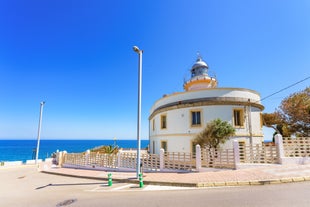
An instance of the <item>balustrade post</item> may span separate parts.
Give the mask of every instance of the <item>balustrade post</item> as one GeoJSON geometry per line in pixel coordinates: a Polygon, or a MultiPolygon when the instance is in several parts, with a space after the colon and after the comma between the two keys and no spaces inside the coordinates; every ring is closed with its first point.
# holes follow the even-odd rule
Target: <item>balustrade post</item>
{"type": "Polygon", "coordinates": [[[57,164],[58,162],[58,166],[62,166],[63,162],[63,153],[64,152],[60,151],[56,154],[58,154],[58,161],[57,164]]]}
{"type": "Polygon", "coordinates": [[[117,154],[117,168],[119,169],[121,166],[121,155],[122,157],[121,153],[122,155],[122,150],[119,150],[117,154]]]}
{"type": "Polygon", "coordinates": [[[160,151],[160,170],[161,172],[164,168],[164,151],[165,153],[164,149],[161,148],[160,151]]]}
{"type": "Polygon", "coordinates": [[[90,165],[90,150],[87,150],[85,156],[85,162],[86,166],[90,165]]]}
{"type": "Polygon", "coordinates": [[[201,161],[201,149],[200,145],[197,144],[196,147],[196,170],[199,172],[201,169],[201,164],[202,166],[201,161]]]}
{"type": "Polygon", "coordinates": [[[284,154],[283,139],[281,134],[276,134],[275,137],[275,143],[277,150],[278,162],[279,164],[283,164],[283,159],[285,156],[284,154]]]}
{"type": "Polygon", "coordinates": [[[239,164],[240,164],[240,157],[239,144],[238,140],[234,140],[233,143],[233,147],[234,159],[234,163],[235,169],[237,169],[239,164]]]}
{"type": "Polygon", "coordinates": [[[62,154],[61,161],[61,165],[59,166],[62,166],[65,162],[65,158],[67,155],[67,151],[63,151],[62,154]]]}
{"type": "Polygon", "coordinates": [[[56,162],[56,163],[54,164],[59,165],[60,161],[60,153],[58,149],[56,152],[56,158],[55,156],[56,162]]]}

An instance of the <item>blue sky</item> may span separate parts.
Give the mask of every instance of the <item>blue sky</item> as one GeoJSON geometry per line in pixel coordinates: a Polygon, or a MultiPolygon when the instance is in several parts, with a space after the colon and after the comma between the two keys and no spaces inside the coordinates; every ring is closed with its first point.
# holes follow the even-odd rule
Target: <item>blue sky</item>
{"type": "MultiPolygon", "coordinates": [[[[71,0],[21,1],[4,0],[0,2],[0,138],[36,139],[39,114],[39,103],[45,99],[41,138],[46,139],[75,138],[84,139],[136,139],[137,105],[137,81],[138,55],[132,51],[132,46],[137,45],[143,51],[142,128],[142,138],[148,138],[148,121],[149,111],[154,102],[165,94],[182,91],[183,79],[189,77],[189,70],[195,62],[198,50],[209,66],[210,73],[215,74],[219,82],[219,87],[237,87],[257,90],[263,98],[309,76],[310,60],[310,2],[306,0],[237,0],[233,1],[225,0],[214,1],[206,0],[197,0],[185,1],[179,0],[137,1],[101,0],[87,1],[71,0]]],[[[263,101],[265,112],[273,112],[285,97],[310,85],[309,79],[263,101]]]]}

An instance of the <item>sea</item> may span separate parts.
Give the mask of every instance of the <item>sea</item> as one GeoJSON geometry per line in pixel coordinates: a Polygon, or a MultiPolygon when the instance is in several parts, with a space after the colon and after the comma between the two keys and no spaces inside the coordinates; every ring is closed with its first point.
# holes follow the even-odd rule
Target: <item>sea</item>
{"type": "MultiPolygon", "coordinates": [[[[118,146],[119,148],[128,149],[137,149],[137,140],[40,140],[39,153],[39,159],[43,159],[50,158],[52,154],[58,150],[61,151],[66,151],[69,153],[75,153],[84,152],[90,149],[101,146],[106,145],[118,146]]],[[[37,140],[0,140],[0,162],[11,161],[21,161],[26,162],[26,160],[30,160],[35,159],[36,154],[37,140]]],[[[149,143],[149,140],[141,140],[141,149],[146,149],[149,143]]]]}

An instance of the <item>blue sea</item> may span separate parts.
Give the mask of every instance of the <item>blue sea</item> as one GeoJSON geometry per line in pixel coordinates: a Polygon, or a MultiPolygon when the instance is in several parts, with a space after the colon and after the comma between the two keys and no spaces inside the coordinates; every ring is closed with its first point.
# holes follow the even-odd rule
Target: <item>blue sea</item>
{"type": "MultiPolygon", "coordinates": [[[[137,141],[135,140],[82,140],[40,140],[39,159],[49,158],[53,152],[60,151],[66,151],[69,153],[73,153],[84,152],[89,149],[100,146],[105,145],[116,145],[120,147],[125,149],[132,148],[137,148],[137,141]]],[[[25,162],[27,160],[35,159],[35,151],[37,144],[37,140],[0,140],[0,161],[21,161],[25,162]]],[[[141,140],[141,150],[147,147],[149,143],[149,140],[141,140]]]]}

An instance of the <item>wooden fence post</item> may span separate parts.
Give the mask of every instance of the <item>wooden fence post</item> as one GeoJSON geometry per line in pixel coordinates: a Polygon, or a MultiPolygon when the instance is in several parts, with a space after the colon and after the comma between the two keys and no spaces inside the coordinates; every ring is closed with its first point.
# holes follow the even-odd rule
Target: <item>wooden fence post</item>
{"type": "Polygon", "coordinates": [[[283,139],[281,134],[276,134],[275,137],[275,142],[277,150],[278,162],[279,164],[283,164],[283,158],[285,157],[284,152],[283,143],[283,139]]]}
{"type": "Polygon", "coordinates": [[[164,151],[165,153],[164,149],[161,148],[160,151],[160,170],[161,172],[164,168],[164,151]]]}
{"type": "Polygon", "coordinates": [[[240,155],[239,148],[239,144],[238,140],[234,140],[233,143],[233,147],[234,159],[234,163],[235,169],[237,169],[239,164],[240,164],[240,155]]]}
{"type": "Polygon", "coordinates": [[[200,145],[197,144],[196,147],[196,170],[199,172],[201,169],[201,149],[200,145]]]}

